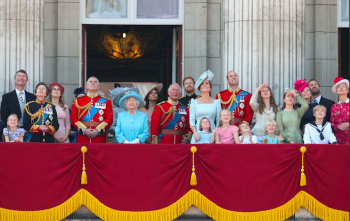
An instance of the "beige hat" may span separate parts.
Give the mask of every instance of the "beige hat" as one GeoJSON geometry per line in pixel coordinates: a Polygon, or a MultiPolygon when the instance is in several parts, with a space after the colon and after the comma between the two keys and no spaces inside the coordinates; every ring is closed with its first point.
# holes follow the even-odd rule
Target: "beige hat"
{"type": "Polygon", "coordinates": [[[146,101],[146,99],[149,93],[154,89],[155,89],[159,92],[162,90],[163,86],[163,84],[161,83],[159,83],[157,84],[150,89],[146,94],[144,98],[144,101],[146,101]]]}

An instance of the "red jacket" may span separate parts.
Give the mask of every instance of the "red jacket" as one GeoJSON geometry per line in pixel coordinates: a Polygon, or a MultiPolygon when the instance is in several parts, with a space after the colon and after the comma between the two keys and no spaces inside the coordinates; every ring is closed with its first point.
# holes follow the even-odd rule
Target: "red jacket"
{"type": "Polygon", "coordinates": [[[157,104],[153,112],[151,120],[151,129],[152,143],[170,144],[174,144],[176,143],[180,144],[183,139],[182,135],[188,135],[189,132],[191,132],[189,121],[189,109],[185,106],[177,102],[177,104],[170,100],[157,104]],[[163,131],[167,129],[169,131],[163,131]],[[175,104],[175,106],[172,105],[175,104]]]}
{"type": "Polygon", "coordinates": [[[251,98],[251,94],[238,88],[236,90],[232,90],[230,87],[228,90],[225,90],[220,92],[216,95],[216,99],[220,99],[220,101],[222,105],[222,109],[229,109],[232,113],[233,118],[234,116],[234,125],[238,126],[240,121],[241,122],[246,122],[249,124],[251,123],[254,113],[249,103],[251,98]]]}
{"type": "Polygon", "coordinates": [[[98,96],[85,95],[85,96],[78,98],[74,99],[72,106],[72,110],[70,118],[72,124],[79,132],[76,143],[106,143],[107,139],[108,129],[111,125],[113,121],[113,113],[111,101],[104,97],[98,96]],[[93,139],[91,139],[82,133],[86,128],[91,129],[97,129],[100,134],[93,139]]]}

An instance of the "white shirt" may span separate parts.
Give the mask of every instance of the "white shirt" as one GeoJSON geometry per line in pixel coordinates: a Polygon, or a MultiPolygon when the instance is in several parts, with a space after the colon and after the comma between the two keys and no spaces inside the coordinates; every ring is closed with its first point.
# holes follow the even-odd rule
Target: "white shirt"
{"type": "Polygon", "coordinates": [[[328,122],[327,122],[323,125],[317,125],[317,127],[321,132],[323,128],[323,133],[324,139],[322,140],[321,141],[320,134],[316,129],[314,124],[309,123],[305,125],[305,130],[303,140],[304,140],[304,144],[327,144],[337,142],[336,139],[336,138],[333,133],[331,128],[331,124],[328,122]]]}
{"type": "MultiPolygon", "coordinates": [[[[343,102],[347,104],[349,103],[349,98],[348,98],[343,102]]],[[[339,100],[338,104],[342,103],[340,102],[339,100]]]]}
{"type": "MultiPolygon", "coordinates": [[[[244,140],[243,140],[242,144],[251,144],[250,139],[249,141],[249,136],[244,136],[244,140]]],[[[252,135],[252,141],[255,145],[256,144],[258,143],[256,135],[252,135]]],[[[241,141],[242,136],[239,136],[239,140],[241,141]]]]}
{"type": "Polygon", "coordinates": [[[21,91],[20,91],[17,89],[15,89],[17,94],[18,99],[20,96],[20,92],[22,92],[21,98],[22,96],[23,99],[23,104],[26,104],[25,94],[25,90],[21,91]]]}
{"type": "Polygon", "coordinates": [[[313,99],[316,100],[318,104],[320,103],[321,95],[320,95],[316,98],[313,99]]]}

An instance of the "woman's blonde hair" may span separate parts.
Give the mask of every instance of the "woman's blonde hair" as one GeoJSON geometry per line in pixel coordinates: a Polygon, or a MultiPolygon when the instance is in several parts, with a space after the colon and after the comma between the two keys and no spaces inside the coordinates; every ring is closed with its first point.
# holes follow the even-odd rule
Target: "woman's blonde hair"
{"type": "MultiPolygon", "coordinates": [[[[15,114],[10,114],[7,119],[7,123],[8,122],[11,116],[15,116],[16,117],[18,124],[19,122],[19,120],[17,115],[15,114]]],[[[7,125],[7,130],[10,131],[10,128],[8,124],[7,125]]]]}
{"type": "MultiPolygon", "coordinates": [[[[202,131],[203,130],[202,125],[202,121],[205,119],[207,119],[210,125],[211,126],[210,120],[206,117],[203,117],[200,121],[199,127],[199,131],[202,131]]],[[[209,128],[209,132],[213,132],[211,130],[211,127],[209,128]]]]}
{"type": "MultiPolygon", "coordinates": [[[[224,109],[220,111],[220,118],[223,111],[227,111],[230,112],[231,120],[230,118],[229,124],[232,125],[233,119],[232,118],[231,111],[227,109],[224,109]]],[[[219,120],[219,124],[218,127],[222,127],[223,125],[223,124],[222,120],[219,120]]]]}
{"type": "Polygon", "coordinates": [[[55,89],[53,88],[57,86],[59,89],[61,93],[61,95],[59,99],[59,103],[58,103],[60,107],[64,110],[65,110],[65,104],[63,96],[63,91],[60,85],[57,84],[57,85],[52,86],[49,90],[49,96],[47,100],[48,102],[52,103],[52,96],[51,94],[53,89],[55,89]]]}
{"type": "Polygon", "coordinates": [[[268,124],[273,123],[275,125],[276,129],[275,134],[277,134],[278,130],[277,124],[275,120],[270,120],[266,122],[264,130],[264,135],[267,135],[268,134],[266,128],[268,124]]]}

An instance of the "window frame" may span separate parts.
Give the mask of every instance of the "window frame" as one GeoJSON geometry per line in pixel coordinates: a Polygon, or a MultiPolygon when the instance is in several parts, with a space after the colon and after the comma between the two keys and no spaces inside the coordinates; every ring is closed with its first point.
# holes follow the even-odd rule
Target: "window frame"
{"type": "Polygon", "coordinates": [[[179,0],[179,17],[176,19],[152,19],[154,18],[147,19],[141,18],[137,18],[137,0],[127,0],[127,18],[120,18],[116,19],[108,18],[86,18],[86,0],[82,0],[80,4],[80,14],[81,24],[102,24],[109,25],[107,24],[130,25],[183,25],[184,21],[184,0],[179,0]]]}
{"type": "Polygon", "coordinates": [[[341,9],[342,0],[338,0],[337,5],[337,22],[338,28],[349,28],[349,21],[342,21],[341,18],[341,9]]]}

